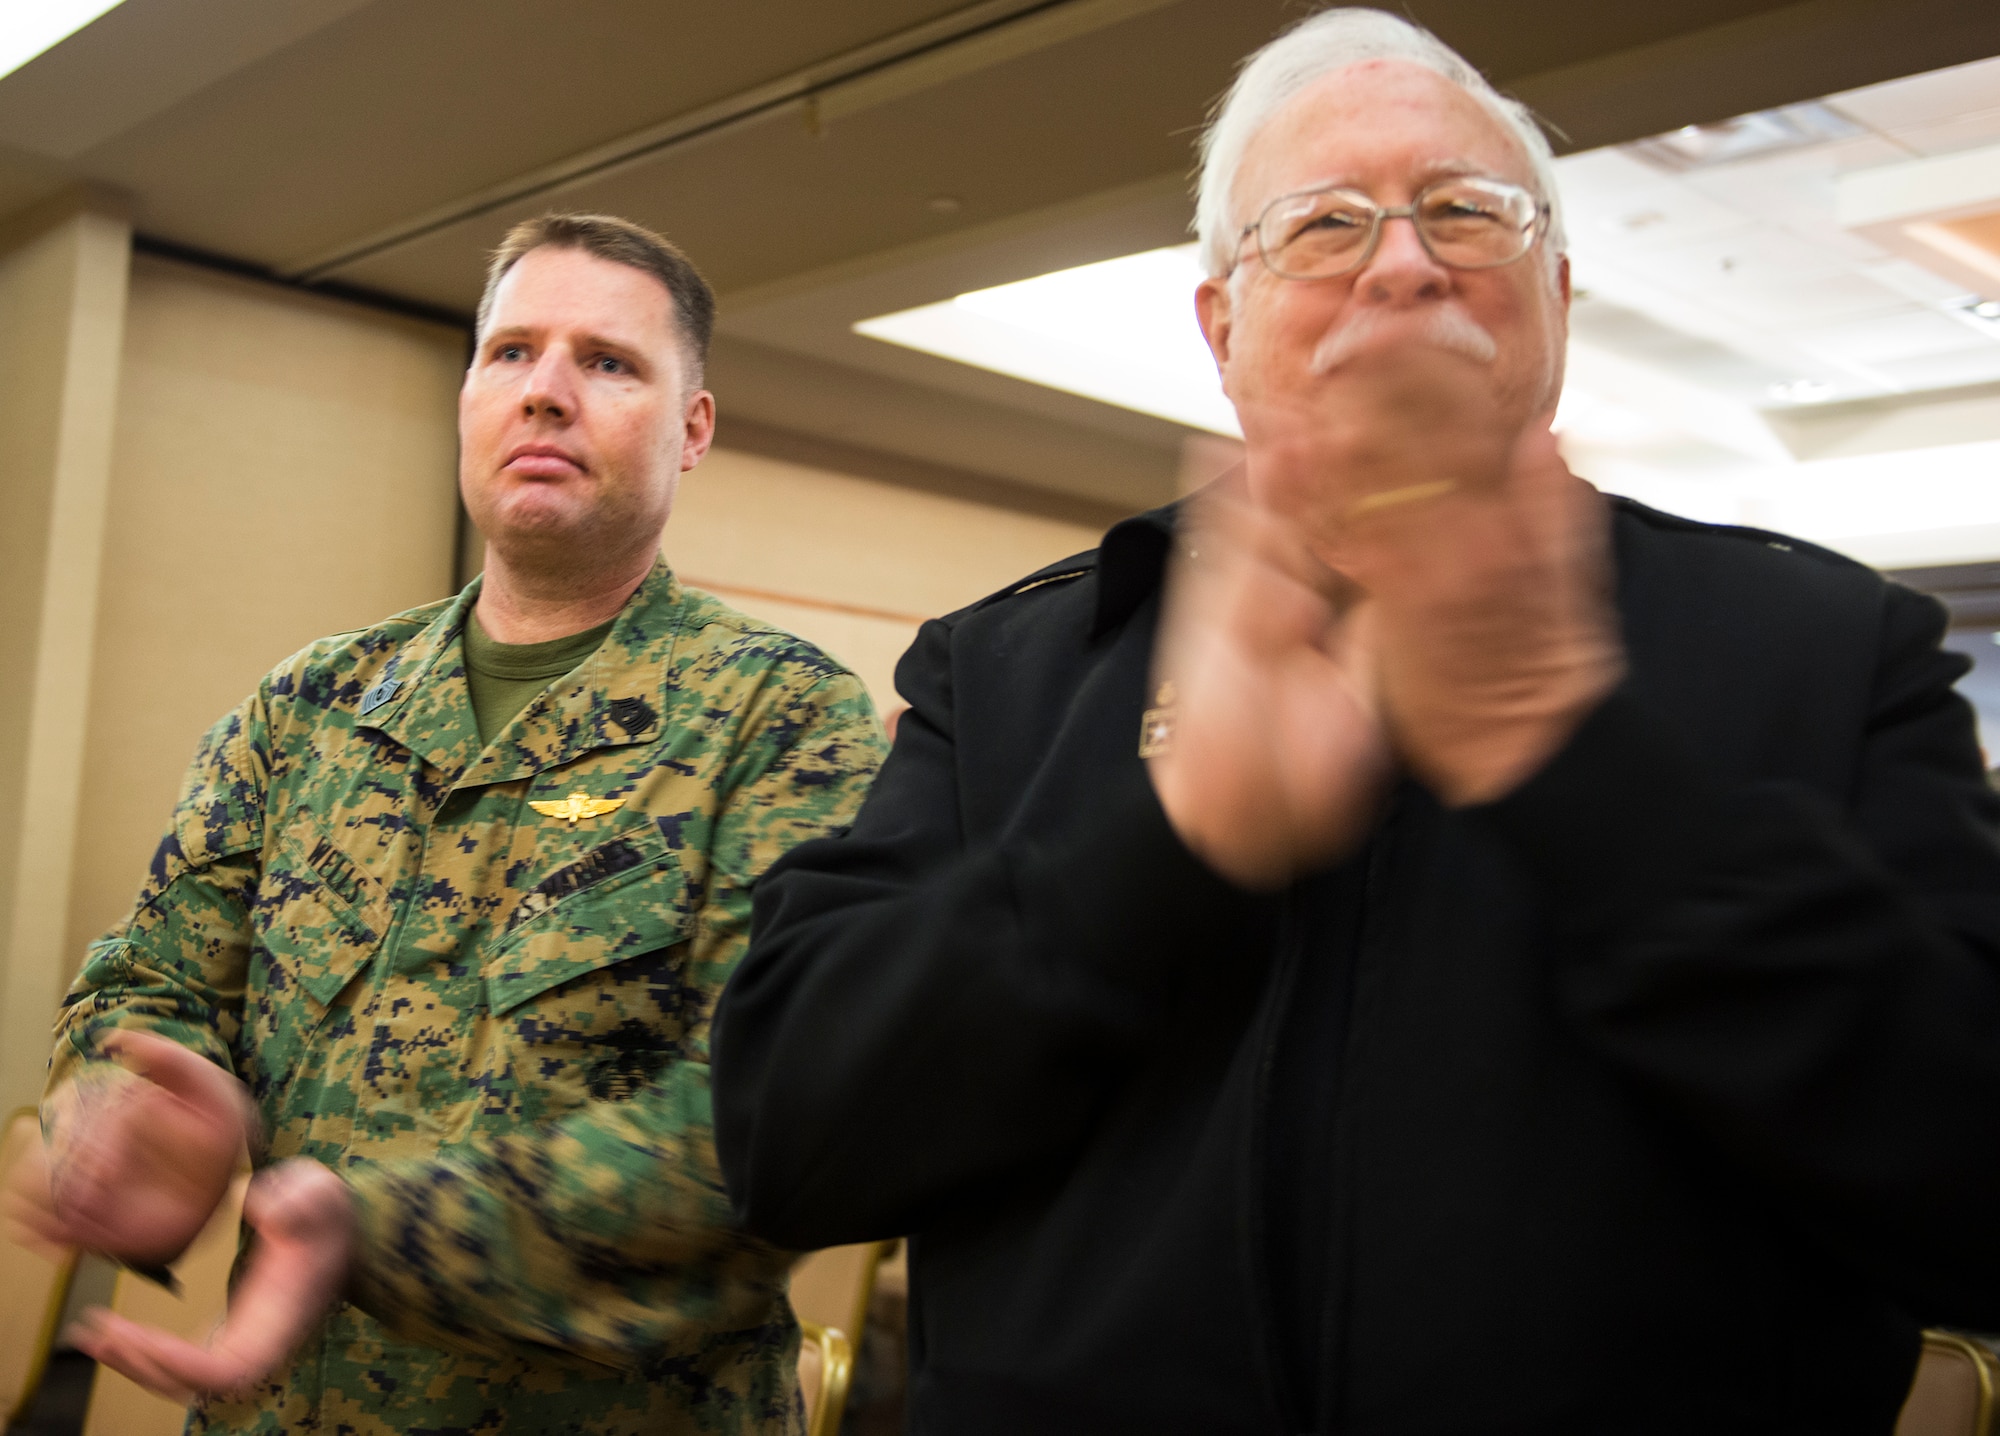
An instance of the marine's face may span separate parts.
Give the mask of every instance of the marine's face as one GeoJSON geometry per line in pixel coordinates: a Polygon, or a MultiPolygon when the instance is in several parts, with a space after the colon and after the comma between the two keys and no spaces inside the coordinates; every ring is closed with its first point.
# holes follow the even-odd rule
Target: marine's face
{"type": "Polygon", "coordinates": [[[628,561],[634,550],[654,548],[671,509],[681,473],[700,460],[713,433],[713,403],[706,391],[693,391],[672,297],[653,275],[573,249],[543,247],[523,256],[500,283],[460,396],[460,487],[469,515],[482,534],[516,563],[572,570],[628,561]]]}
{"type": "MultiPolygon", "coordinates": [[[[1387,220],[1369,263],[1347,274],[1303,281],[1280,278],[1263,266],[1253,237],[1243,240],[1234,276],[1205,281],[1197,303],[1227,390],[1240,409],[1262,403],[1304,409],[1338,397],[1344,374],[1385,346],[1458,342],[1461,353],[1485,349],[1500,406],[1521,424],[1554,405],[1560,386],[1567,303],[1567,267],[1553,273],[1538,245],[1519,261],[1482,271],[1447,268],[1428,255],[1410,221],[1387,220]]],[[[1232,190],[1234,226],[1250,224],[1275,197],[1332,183],[1359,190],[1386,208],[1407,205],[1423,186],[1450,175],[1482,175],[1536,188],[1531,166],[1514,137],[1467,93],[1430,70],[1404,60],[1358,62],[1324,77],[1285,106],[1251,139],[1232,190]]]]}

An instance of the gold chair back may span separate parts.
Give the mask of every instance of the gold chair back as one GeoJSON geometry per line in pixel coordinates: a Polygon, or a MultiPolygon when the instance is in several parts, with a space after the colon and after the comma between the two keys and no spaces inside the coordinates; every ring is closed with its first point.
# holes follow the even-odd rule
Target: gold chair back
{"type": "Polygon", "coordinates": [[[790,1300],[798,1318],[840,1331],[857,1351],[865,1328],[877,1270],[895,1244],[891,1242],[871,1242],[828,1248],[806,1254],[793,1267],[790,1280],[790,1300]]]}
{"type": "MultiPolygon", "coordinates": [[[[178,1297],[156,1284],[125,1271],[118,1274],[111,1305],[122,1316],[170,1330],[190,1340],[203,1341],[226,1311],[229,1279],[237,1251],[242,1201],[250,1176],[239,1174],[210,1222],[172,1269],[183,1290],[178,1297]]],[[[153,1394],[113,1370],[98,1369],[83,1429],[83,1436],[180,1436],[187,1414],[185,1406],[153,1394]]]]}
{"type": "Polygon", "coordinates": [[[2000,1360],[1991,1349],[1967,1338],[1945,1331],[1926,1331],[1923,1350],[1912,1388],[1896,1426],[1896,1436],[1995,1436],[1996,1393],[2000,1393],[2000,1360]]]}
{"type": "Polygon", "coordinates": [[[852,1378],[853,1360],[852,1348],[842,1333],[808,1320],[800,1320],[802,1339],[799,1367],[799,1378],[806,1416],[807,1436],[837,1436],[852,1378]]]}
{"type": "Polygon", "coordinates": [[[790,1299],[803,1331],[799,1371],[802,1392],[805,1396],[809,1436],[834,1436],[838,1429],[852,1375],[853,1363],[866,1327],[877,1269],[895,1243],[871,1242],[830,1248],[806,1254],[793,1268],[790,1281],[790,1299]]]}
{"type": "MultiPolygon", "coordinates": [[[[0,1305],[0,1426],[23,1421],[38,1392],[75,1273],[75,1253],[55,1258],[0,1238],[0,1289],[7,1297],[0,1305]]],[[[0,1136],[0,1190],[4,1188],[14,1164],[42,1141],[37,1109],[25,1106],[11,1113],[0,1136]]]]}

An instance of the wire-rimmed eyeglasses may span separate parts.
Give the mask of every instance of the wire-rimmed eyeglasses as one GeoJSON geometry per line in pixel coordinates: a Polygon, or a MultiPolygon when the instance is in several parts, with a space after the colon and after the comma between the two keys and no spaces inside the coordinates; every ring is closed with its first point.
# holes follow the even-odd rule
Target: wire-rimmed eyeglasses
{"type": "Polygon", "coordinates": [[[1518,260],[1531,249],[1549,223],[1549,206],[1525,188],[1499,179],[1453,176],[1425,186],[1408,206],[1384,207],[1360,191],[1331,185],[1280,196],[1267,204],[1255,222],[1243,227],[1238,242],[1254,233],[1259,255],[1270,272],[1287,279],[1318,279],[1347,273],[1365,265],[1376,250],[1386,219],[1410,218],[1425,249],[1440,265],[1471,270],[1499,267],[1518,260]]]}

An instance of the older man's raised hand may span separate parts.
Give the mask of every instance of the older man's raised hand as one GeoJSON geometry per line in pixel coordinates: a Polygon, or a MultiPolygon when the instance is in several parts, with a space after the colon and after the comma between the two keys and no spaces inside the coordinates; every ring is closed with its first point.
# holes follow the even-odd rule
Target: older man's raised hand
{"type": "Polygon", "coordinates": [[[1537,770],[1623,675],[1622,649],[1611,599],[1607,509],[1599,493],[1570,473],[1558,452],[1547,414],[1534,412],[1471,344],[1426,342],[1421,324],[1356,345],[1353,362],[1336,367],[1326,383],[1245,408],[1254,487],[1268,505],[1293,517],[1320,553],[1367,595],[1376,627],[1376,678],[1395,749],[1404,763],[1449,805],[1469,805],[1499,798],[1537,770]]]}
{"type": "Polygon", "coordinates": [[[257,1139],[257,1122],[246,1091],[237,1079],[189,1049],[148,1032],[113,1033],[104,1044],[114,1063],[93,1064],[49,1096],[44,1105],[46,1163],[24,1165],[8,1198],[14,1219],[45,1241],[92,1250],[141,1265],[162,1265],[180,1254],[217,1209],[246,1147],[257,1139]]]}
{"type": "Polygon", "coordinates": [[[1398,752],[1411,770],[1449,805],[1462,806],[1497,800],[1537,773],[1624,675],[1623,650],[1611,597],[1607,509],[1599,493],[1569,472],[1544,419],[1517,435],[1495,483],[1463,483],[1432,498],[1372,508],[1356,516],[1342,546],[1344,566],[1370,595],[1378,629],[1378,679],[1398,752]]]}
{"type": "Polygon", "coordinates": [[[1244,887],[1268,890],[1345,854],[1364,838],[1391,767],[1376,700],[1368,615],[1357,608],[1358,592],[1315,555],[1297,526],[1226,485],[1193,504],[1170,577],[1154,675],[1155,692],[1165,699],[1173,729],[1147,762],[1163,809],[1184,842],[1216,870],[1244,887]]]}
{"type": "Polygon", "coordinates": [[[1164,810],[1185,842],[1221,873],[1248,887],[1271,887],[1336,860],[1363,840],[1386,774],[1398,761],[1451,805],[1496,800],[1536,772],[1623,675],[1623,657],[1610,597],[1606,510],[1601,497],[1563,465],[1544,415],[1522,424],[1475,357],[1435,345],[1384,342],[1328,383],[1239,398],[1249,452],[1241,497],[1210,496],[1196,511],[1163,619],[1157,668],[1174,686],[1174,739],[1150,767],[1164,810]]]}

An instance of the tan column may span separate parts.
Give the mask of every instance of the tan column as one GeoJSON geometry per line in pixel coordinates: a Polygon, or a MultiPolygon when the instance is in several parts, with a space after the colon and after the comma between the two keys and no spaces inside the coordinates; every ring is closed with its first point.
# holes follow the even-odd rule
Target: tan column
{"type": "Polygon", "coordinates": [[[130,225],[110,204],[74,197],[0,224],[0,1111],[37,1098],[48,1053],[50,1026],[70,964],[63,950],[85,755],[84,738],[130,256],[130,225]]]}

